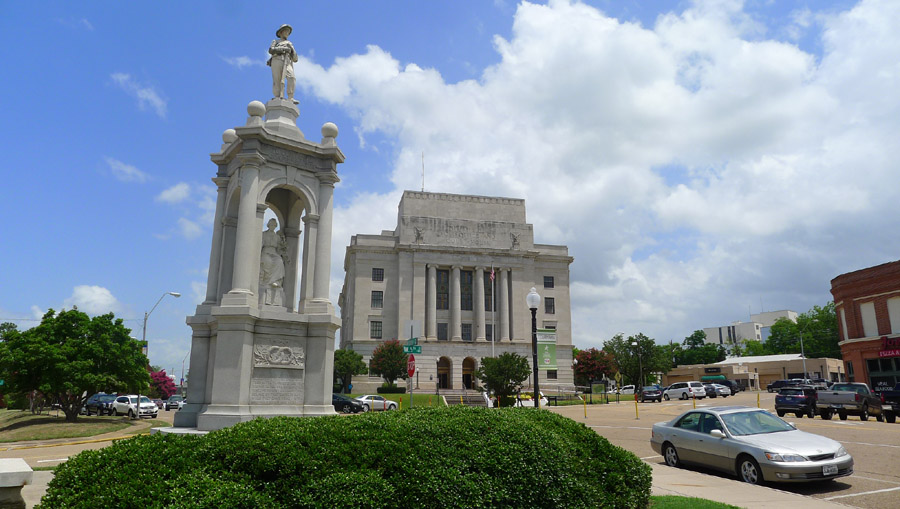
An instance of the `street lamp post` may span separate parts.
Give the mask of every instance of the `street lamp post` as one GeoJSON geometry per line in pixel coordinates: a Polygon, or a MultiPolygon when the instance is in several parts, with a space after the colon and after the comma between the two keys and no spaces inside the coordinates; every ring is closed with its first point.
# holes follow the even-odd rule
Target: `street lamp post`
{"type": "Polygon", "coordinates": [[[534,404],[535,408],[539,408],[540,402],[540,396],[538,372],[537,328],[536,313],[538,307],[541,301],[541,297],[536,291],[535,287],[532,287],[526,298],[526,303],[531,311],[532,323],[532,341],[534,392],[534,404]]]}
{"type": "Polygon", "coordinates": [[[182,369],[180,383],[182,398],[184,398],[185,393],[184,386],[185,376],[184,367],[185,361],[188,355],[190,354],[190,349],[189,351],[183,358],[182,365],[182,369]]]}
{"type": "MultiPolygon", "coordinates": [[[[147,354],[148,362],[149,364],[149,346],[146,339],[147,322],[150,315],[165,296],[170,295],[176,298],[180,297],[182,295],[177,292],[165,292],[158,300],[155,305],[151,308],[149,312],[145,312],[143,323],[142,342],[147,349],[147,354]]],[[[139,386],[138,386],[136,406],[135,409],[135,418],[140,419],[140,402],[141,396],[139,386]]]]}
{"type": "MultiPolygon", "coordinates": [[[[639,361],[639,371],[640,383],[639,381],[640,388],[642,391],[644,380],[643,382],[642,365],[642,359],[640,350],[638,342],[635,341],[630,344],[635,347],[638,353],[639,361]]],[[[639,387],[635,387],[636,391],[639,387]]]]}

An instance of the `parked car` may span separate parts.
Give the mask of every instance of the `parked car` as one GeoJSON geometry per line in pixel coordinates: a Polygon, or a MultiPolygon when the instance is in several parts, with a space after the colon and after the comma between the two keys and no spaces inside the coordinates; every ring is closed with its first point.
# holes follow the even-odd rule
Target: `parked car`
{"type": "Polygon", "coordinates": [[[98,393],[91,396],[86,402],[84,411],[88,416],[96,414],[97,415],[112,415],[113,411],[112,406],[113,401],[116,399],[116,395],[102,393],[98,393]]]}
{"type": "Polygon", "coordinates": [[[635,393],[635,385],[625,385],[620,389],[619,393],[623,395],[630,395],[635,393]]]}
{"type": "Polygon", "coordinates": [[[726,380],[728,379],[715,382],[716,383],[723,385],[731,389],[731,395],[735,395],[745,389],[742,386],[736,382],[732,380],[726,380]]]}
{"type": "Polygon", "coordinates": [[[673,398],[682,399],[690,399],[694,398],[698,399],[702,399],[706,397],[706,391],[702,383],[698,381],[691,381],[689,382],[678,382],[674,383],[667,389],[663,393],[663,398],[668,401],[673,398]]]}
{"type": "Polygon", "coordinates": [[[782,417],[789,412],[794,413],[796,417],[801,418],[805,415],[810,418],[814,418],[816,414],[817,391],[815,387],[804,385],[783,387],[775,397],[775,409],[778,416],[782,417]]]}
{"type": "Polygon", "coordinates": [[[157,407],[161,409],[162,408],[164,407],[164,402],[163,400],[158,398],[154,398],[153,400],[152,398],[153,403],[157,405],[157,407]]]}
{"type": "Polygon", "coordinates": [[[355,398],[359,403],[363,405],[363,412],[374,411],[379,411],[396,410],[398,407],[397,403],[393,401],[387,400],[381,395],[365,395],[355,398]]]}
{"type": "Polygon", "coordinates": [[[677,467],[684,463],[720,470],[736,476],[745,483],[758,484],[764,481],[779,482],[801,482],[830,480],[853,474],[853,460],[840,443],[825,437],[801,431],[767,411],[749,407],[729,406],[689,410],[670,421],[653,424],[651,436],[651,447],[664,458],[667,465],[677,467]]]}
{"type": "Polygon", "coordinates": [[[332,399],[332,403],[336,411],[346,413],[357,413],[364,411],[363,404],[356,400],[339,394],[333,394],[332,399]]]}
{"type": "Polygon", "coordinates": [[[726,397],[732,394],[730,388],[720,384],[707,382],[703,384],[707,397],[715,398],[719,396],[726,397]]]}
{"type": "Polygon", "coordinates": [[[639,398],[641,402],[650,401],[662,402],[662,393],[658,385],[652,385],[650,386],[644,386],[641,391],[639,398]]]}
{"type": "MultiPolygon", "coordinates": [[[[138,405],[137,403],[138,399],[137,395],[121,395],[116,397],[113,403],[113,415],[127,415],[133,418],[135,414],[135,409],[138,405]]],[[[157,418],[159,408],[146,396],[141,396],[139,405],[140,409],[140,417],[148,417],[157,418]]]]}
{"type": "Polygon", "coordinates": [[[172,395],[166,401],[164,406],[166,411],[168,411],[173,408],[177,410],[181,408],[185,403],[185,401],[183,397],[179,395],[172,395]]]}
{"type": "Polygon", "coordinates": [[[893,389],[889,391],[881,391],[880,396],[882,403],[882,411],[884,415],[884,419],[889,423],[895,423],[897,414],[900,413],[900,383],[897,383],[893,389]]]}
{"type": "Polygon", "coordinates": [[[783,387],[787,386],[800,385],[801,381],[798,379],[787,379],[783,380],[776,380],[766,386],[769,393],[777,392],[783,387]]]}
{"type": "Polygon", "coordinates": [[[883,421],[881,398],[873,393],[865,383],[834,383],[830,389],[818,391],[817,410],[823,419],[830,420],[833,414],[837,413],[841,420],[846,420],[849,414],[859,416],[861,421],[866,421],[871,413],[879,421],[883,421]]]}

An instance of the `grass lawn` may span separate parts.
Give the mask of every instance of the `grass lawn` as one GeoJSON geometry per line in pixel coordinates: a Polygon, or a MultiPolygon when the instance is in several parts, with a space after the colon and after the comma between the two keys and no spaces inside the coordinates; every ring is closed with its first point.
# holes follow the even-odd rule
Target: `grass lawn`
{"type": "Polygon", "coordinates": [[[65,422],[65,416],[62,412],[58,414],[54,411],[49,414],[34,415],[27,411],[1,409],[0,414],[0,442],[9,442],[71,438],[90,437],[126,428],[130,426],[127,418],[121,417],[79,416],[75,423],[65,422]]]}
{"type": "Polygon", "coordinates": [[[736,506],[698,498],[675,496],[651,496],[650,509],[740,509],[736,506]]]}

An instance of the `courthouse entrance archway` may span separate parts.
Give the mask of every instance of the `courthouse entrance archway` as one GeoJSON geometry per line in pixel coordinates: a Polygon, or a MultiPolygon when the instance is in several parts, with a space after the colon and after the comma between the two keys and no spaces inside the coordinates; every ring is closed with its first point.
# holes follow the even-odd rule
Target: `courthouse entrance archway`
{"type": "Polygon", "coordinates": [[[450,358],[446,357],[440,357],[437,363],[438,383],[438,387],[441,389],[452,389],[452,362],[450,358]]]}

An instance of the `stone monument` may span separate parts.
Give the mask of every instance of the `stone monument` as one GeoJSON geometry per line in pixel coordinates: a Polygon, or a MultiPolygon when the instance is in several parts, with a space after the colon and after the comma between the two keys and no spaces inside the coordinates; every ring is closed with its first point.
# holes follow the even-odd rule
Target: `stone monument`
{"type": "MultiPolygon", "coordinates": [[[[275,96],[265,104],[255,100],[249,104],[246,125],[225,131],[220,151],[210,155],[219,170],[213,179],[218,189],[205,300],[186,321],[193,331],[186,404],[175,416],[175,428],[194,428],[199,431],[215,430],[258,417],[282,415],[313,416],[334,414],[331,399],[335,333],[340,324],[329,297],[333,191],[338,178],[336,167],[345,160],[335,141],[339,129],[332,123],[324,124],[320,143],[307,140],[295,123],[300,113],[293,99],[292,65],[288,81],[287,99],[282,97],[280,80],[274,83],[275,96]],[[273,217],[262,227],[267,209],[273,217]]],[[[294,49],[279,50],[291,29],[283,24],[270,48],[274,65],[282,65],[278,77],[284,80],[294,49]]]]}

